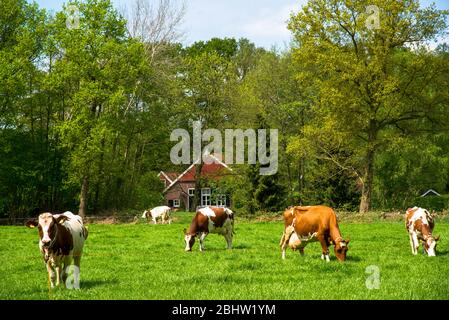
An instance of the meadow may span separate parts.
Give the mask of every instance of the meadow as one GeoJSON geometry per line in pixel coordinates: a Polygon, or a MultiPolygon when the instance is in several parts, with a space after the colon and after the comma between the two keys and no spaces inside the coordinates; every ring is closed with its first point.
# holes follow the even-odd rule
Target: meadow
{"type": "Polygon", "coordinates": [[[63,288],[49,290],[46,271],[38,246],[37,230],[19,226],[0,226],[0,266],[1,270],[0,299],[156,299],[160,300],[183,299],[189,300],[218,299],[284,299],[288,300],[309,299],[449,299],[449,221],[437,221],[434,234],[441,234],[441,239],[437,248],[437,257],[429,258],[420,252],[416,257],[411,254],[408,237],[402,221],[341,222],[340,227],[344,237],[350,236],[348,259],[343,264],[337,261],[331,247],[331,262],[327,263],[320,259],[321,247],[317,242],[307,246],[304,257],[288,249],[286,261],[282,261],[278,244],[283,228],[281,221],[254,222],[237,219],[233,250],[226,250],[224,237],[213,234],[208,235],[205,242],[206,252],[200,253],[196,242],[193,252],[184,252],[183,229],[189,225],[192,213],[176,213],[175,222],[170,225],[154,225],[141,222],[130,224],[88,224],[89,234],[81,263],[81,290],[70,290],[63,288]],[[379,271],[379,289],[368,289],[366,285],[376,267],[379,271]]]}

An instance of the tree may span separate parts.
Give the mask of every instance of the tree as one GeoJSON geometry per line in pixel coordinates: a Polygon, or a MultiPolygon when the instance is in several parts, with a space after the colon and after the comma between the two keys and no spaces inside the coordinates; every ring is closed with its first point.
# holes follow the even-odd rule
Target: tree
{"type": "Polygon", "coordinates": [[[48,207],[49,203],[45,186],[54,176],[48,175],[52,164],[47,161],[48,141],[45,128],[45,124],[48,118],[39,96],[34,95],[42,80],[42,72],[36,67],[42,56],[42,40],[45,35],[45,22],[47,17],[44,11],[39,9],[36,4],[29,4],[25,1],[6,0],[1,2],[0,23],[0,168],[0,214],[7,212],[12,220],[39,206],[48,207]]]}
{"type": "Polygon", "coordinates": [[[439,63],[432,53],[425,49],[424,44],[442,34],[447,26],[445,20],[448,12],[436,10],[434,6],[421,10],[417,1],[366,1],[318,0],[308,2],[297,15],[292,16],[288,26],[294,35],[297,45],[293,53],[298,65],[298,78],[314,88],[313,107],[315,115],[315,121],[309,125],[308,136],[323,157],[343,169],[352,172],[361,187],[360,212],[365,212],[370,209],[373,189],[375,158],[379,151],[384,147],[406,127],[413,128],[417,122],[427,118],[437,119],[441,110],[440,103],[441,97],[431,89],[435,87],[435,79],[439,78],[442,71],[439,67],[439,63]],[[379,28],[373,27],[368,23],[372,17],[366,13],[368,5],[377,5],[380,15],[379,28]],[[333,153],[332,148],[340,142],[345,144],[347,152],[343,158],[333,153]],[[320,140],[320,136],[327,139],[320,140]]]}
{"type": "MultiPolygon", "coordinates": [[[[214,50],[201,52],[196,51],[197,44],[193,44],[195,50],[186,49],[187,54],[184,60],[185,66],[182,77],[183,89],[185,93],[184,103],[182,106],[183,110],[182,123],[187,124],[196,121],[200,123],[202,130],[210,129],[223,129],[224,125],[227,121],[232,108],[231,99],[231,91],[234,86],[235,78],[231,62],[214,50]]],[[[200,205],[201,175],[203,164],[202,160],[195,165],[195,186],[194,207],[200,205]]],[[[204,145],[201,139],[201,144],[200,148],[202,151],[204,145]]],[[[199,159],[192,159],[194,163],[199,159]]]]}
{"type": "MultiPolygon", "coordinates": [[[[108,0],[96,1],[91,0],[85,3],[73,2],[79,8],[80,14],[79,28],[66,28],[67,15],[63,12],[57,13],[54,34],[56,45],[62,57],[55,62],[52,76],[56,85],[64,90],[65,102],[65,117],[58,127],[63,146],[71,151],[68,161],[70,183],[81,184],[79,214],[83,217],[87,212],[89,189],[93,185],[95,189],[95,204],[98,200],[100,187],[108,162],[113,163],[115,159],[107,151],[107,147],[112,144],[112,155],[116,152],[119,137],[135,134],[131,125],[136,98],[144,84],[145,74],[148,70],[145,63],[144,52],[142,44],[126,37],[126,22],[121,18],[108,0]]],[[[126,144],[124,165],[128,165],[130,144],[126,144]]]]}

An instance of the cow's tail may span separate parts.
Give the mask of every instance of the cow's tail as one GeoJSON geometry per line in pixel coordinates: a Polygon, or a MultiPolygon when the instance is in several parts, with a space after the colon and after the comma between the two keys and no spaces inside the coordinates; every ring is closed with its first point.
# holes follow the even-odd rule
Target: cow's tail
{"type": "Polygon", "coordinates": [[[282,234],[282,235],[279,245],[281,248],[283,246],[285,237],[285,230],[282,234]]]}
{"type": "Polygon", "coordinates": [[[82,228],[83,232],[83,236],[86,241],[88,237],[88,232],[89,234],[87,227],[83,225],[82,228]]]}

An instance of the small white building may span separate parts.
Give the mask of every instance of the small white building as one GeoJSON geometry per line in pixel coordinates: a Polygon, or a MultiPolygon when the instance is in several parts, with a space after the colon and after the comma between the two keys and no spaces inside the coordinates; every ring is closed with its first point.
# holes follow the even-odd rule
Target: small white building
{"type": "Polygon", "coordinates": [[[421,197],[432,196],[441,196],[438,192],[432,189],[428,189],[426,192],[421,195],[421,197]]]}

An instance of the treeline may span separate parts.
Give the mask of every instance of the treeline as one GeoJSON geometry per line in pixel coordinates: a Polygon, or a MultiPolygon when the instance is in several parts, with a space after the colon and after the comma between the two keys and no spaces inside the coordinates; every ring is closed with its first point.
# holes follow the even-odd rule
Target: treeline
{"type": "Polygon", "coordinates": [[[364,212],[373,208],[390,209],[411,206],[422,191],[432,188],[441,193],[449,193],[449,48],[442,43],[432,50],[426,45],[445,32],[448,13],[431,7],[423,9],[416,2],[379,1],[381,27],[372,30],[365,22],[368,17],[365,8],[374,1],[313,0],[292,16],[288,25],[294,39],[290,48],[283,51],[259,48],[247,39],[213,39],[184,46],[178,43],[176,31],[183,14],[168,0],[161,0],[158,11],[152,10],[147,1],[137,0],[130,18],[126,19],[106,0],[72,1],[81,14],[75,27],[66,9],[53,14],[23,0],[2,0],[0,14],[0,215],[14,219],[46,210],[55,211],[72,210],[83,215],[112,210],[139,209],[162,203],[162,187],[156,175],[161,170],[183,170],[170,162],[170,132],[177,127],[191,130],[192,121],[202,120],[203,129],[250,128],[277,128],[279,132],[279,167],[277,175],[261,176],[256,165],[236,165],[233,175],[221,180],[217,186],[231,195],[235,208],[248,212],[279,210],[290,204],[326,204],[336,207],[364,212]]]}

